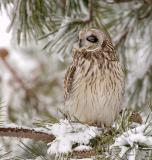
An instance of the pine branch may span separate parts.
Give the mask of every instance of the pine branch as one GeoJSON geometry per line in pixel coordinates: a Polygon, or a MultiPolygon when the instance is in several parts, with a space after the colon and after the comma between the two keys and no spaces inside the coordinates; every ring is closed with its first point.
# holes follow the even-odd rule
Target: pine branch
{"type": "Polygon", "coordinates": [[[53,141],[55,139],[54,135],[53,135],[48,131],[46,129],[46,131],[39,128],[33,128],[25,127],[14,125],[13,126],[9,125],[3,125],[5,126],[0,126],[0,137],[11,137],[22,138],[26,138],[39,141],[48,142],[53,141]]]}
{"type": "MultiPolygon", "coordinates": [[[[47,143],[52,142],[55,138],[55,137],[52,133],[47,130],[46,130],[43,128],[33,128],[21,126],[6,124],[8,125],[4,125],[0,126],[0,137],[12,137],[21,138],[25,138],[38,141],[43,141],[41,142],[47,143]]],[[[72,156],[75,156],[81,158],[85,158],[89,157],[96,156],[96,152],[93,150],[87,150],[85,151],[74,151],[72,152],[72,156]]]]}

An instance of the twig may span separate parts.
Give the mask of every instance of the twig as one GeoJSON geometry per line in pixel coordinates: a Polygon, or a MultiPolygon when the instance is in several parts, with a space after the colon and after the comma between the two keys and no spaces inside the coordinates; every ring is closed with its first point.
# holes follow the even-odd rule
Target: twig
{"type": "Polygon", "coordinates": [[[87,158],[92,157],[97,155],[97,154],[94,150],[91,150],[87,151],[75,151],[72,153],[74,157],[75,156],[78,158],[87,158]]]}
{"type": "Polygon", "coordinates": [[[92,21],[93,13],[93,7],[92,0],[89,0],[88,8],[89,10],[89,17],[85,20],[82,22],[86,23],[90,23],[92,21]]]}
{"type": "MultiPolygon", "coordinates": [[[[0,57],[2,61],[7,69],[12,75],[13,77],[20,86],[25,92],[26,93],[26,97],[29,101],[31,98],[34,98],[36,103],[38,100],[37,95],[26,85],[25,84],[23,81],[11,65],[7,62],[8,50],[4,48],[1,48],[0,51],[0,57]]],[[[35,108],[38,113],[39,111],[36,105],[35,104],[35,108]]]]}
{"type": "Polygon", "coordinates": [[[16,81],[17,82],[18,82],[23,89],[27,91],[28,89],[27,88],[20,77],[18,76],[16,72],[9,64],[5,58],[3,59],[2,57],[2,60],[4,64],[9,71],[13,76],[16,81]]]}
{"type": "Polygon", "coordinates": [[[128,32],[128,30],[127,30],[123,32],[119,38],[115,43],[115,48],[117,48],[122,41],[123,40],[125,40],[127,36],[128,32]]]}
{"type": "Polygon", "coordinates": [[[114,0],[115,3],[119,3],[130,2],[135,1],[133,0],[114,0]]]}
{"type": "Polygon", "coordinates": [[[146,4],[147,2],[152,8],[152,0],[145,0],[146,4]]]}
{"type": "Polygon", "coordinates": [[[21,78],[20,78],[16,72],[12,67],[7,61],[8,52],[7,49],[3,48],[1,48],[0,51],[0,57],[2,61],[6,67],[13,76],[15,80],[19,83],[22,88],[26,91],[28,90],[28,88],[24,83],[21,78]]]}
{"type": "Polygon", "coordinates": [[[133,2],[135,0],[115,0],[111,1],[105,0],[106,3],[111,3],[109,4],[118,3],[122,3],[133,2]]]}
{"type": "Polygon", "coordinates": [[[150,16],[152,9],[150,6],[145,13],[137,19],[141,20],[147,18],[150,16]]]}

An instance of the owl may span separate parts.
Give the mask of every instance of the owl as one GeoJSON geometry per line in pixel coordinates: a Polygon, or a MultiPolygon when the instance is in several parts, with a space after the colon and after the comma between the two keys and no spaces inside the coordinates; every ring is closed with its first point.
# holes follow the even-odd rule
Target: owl
{"type": "Polygon", "coordinates": [[[79,32],[78,41],[73,48],[73,58],[72,63],[69,68],[65,76],[64,84],[65,98],[64,108],[64,112],[66,116],[73,120],[78,120],[83,123],[100,126],[110,127],[119,113],[122,109],[122,103],[124,88],[124,74],[118,59],[116,52],[109,36],[108,36],[103,32],[99,30],[95,29],[84,29],[79,32]]]}

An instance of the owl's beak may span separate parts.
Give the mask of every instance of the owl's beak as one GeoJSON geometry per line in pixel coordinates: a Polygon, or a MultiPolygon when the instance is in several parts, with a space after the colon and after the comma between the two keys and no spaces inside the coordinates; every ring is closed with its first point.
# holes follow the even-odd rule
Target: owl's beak
{"type": "Polygon", "coordinates": [[[82,39],[80,39],[79,42],[79,48],[83,47],[82,46],[82,39]]]}

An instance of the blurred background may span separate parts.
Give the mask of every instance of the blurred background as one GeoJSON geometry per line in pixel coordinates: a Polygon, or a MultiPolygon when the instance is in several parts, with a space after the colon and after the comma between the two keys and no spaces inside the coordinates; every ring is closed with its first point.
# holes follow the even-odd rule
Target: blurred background
{"type": "MultiPolygon", "coordinates": [[[[63,84],[65,72],[71,61],[71,50],[73,45],[77,39],[77,34],[80,29],[86,27],[101,29],[108,33],[111,37],[115,46],[126,75],[126,90],[124,98],[124,107],[134,108],[145,114],[151,111],[152,91],[152,0],[55,0],[1,0],[0,4],[0,83],[1,111],[0,120],[4,123],[14,123],[27,126],[40,125],[44,122],[56,122],[61,113],[60,108],[62,107],[64,98],[63,89],[63,84]]],[[[33,158],[33,152],[29,153],[26,145],[30,144],[31,148],[35,148],[36,154],[38,156],[46,153],[44,144],[36,144],[28,140],[21,142],[14,139],[1,138],[1,142],[2,150],[7,152],[13,149],[13,153],[10,153],[11,156],[18,155],[18,157],[33,158]],[[44,151],[39,148],[43,148],[39,146],[43,146],[44,151]]]]}

